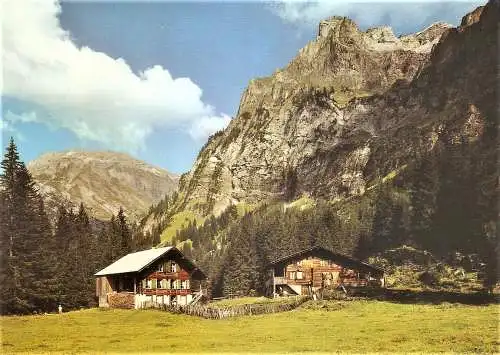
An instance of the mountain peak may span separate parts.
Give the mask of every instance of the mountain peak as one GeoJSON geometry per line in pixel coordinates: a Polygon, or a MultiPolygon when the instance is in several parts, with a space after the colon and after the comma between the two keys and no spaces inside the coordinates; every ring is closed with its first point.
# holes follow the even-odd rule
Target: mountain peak
{"type": "Polygon", "coordinates": [[[40,191],[50,209],[55,210],[58,204],[63,203],[75,206],[82,202],[92,211],[94,216],[101,219],[107,219],[123,207],[132,218],[137,218],[142,214],[154,203],[177,188],[178,176],[158,167],[152,166],[125,153],[106,151],[89,151],[72,150],[60,152],[52,152],[44,154],[27,165],[40,191]]]}
{"type": "MultiPolygon", "coordinates": [[[[391,27],[383,26],[362,31],[351,19],[335,16],[319,23],[318,37],[309,42],[288,65],[271,76],[252,81],[242,96],[238,114],[225,131],[213,138],[201,152],[193,168],[183,179],[180,190],[184,205],[196,210],[219,212],[233,202],[255,203],[266,199],[287,196],[298,197],[301,193],[335,199],[364,193],[376,174],[398,171],[413,155],[429,150],[445,120],[454,121],[454,130],[465,132],[462,126],[465,115],[454,105],[446,102],[474,103],[479,100],[470,93],[489,94],[484,88],[491,75],[471,68],[481,67],[471,54],[473,48],[487,54],[492,50],[488,41],[495,36],[489,28],[480,35],[478,26],[466,27],[467,35],[460,34],[449,25],[441,22],[435,23],[416,33],[396,37],[391,27]],[[417,123],[421,127],[417,137],[413,134],[417,123]],[[458,74],[481,80],[459,79],[458,74]],[[414,138],[411,144],[403,143],[414,138]]],[[[477,9],[462,22],[481,21],[487,11],[485,8],[479,21],[477,9]]],[[[473,126],[479,131],[482,123],[473,126]]]]}
{"type": "Polygon", "coordinates": [[[351,29],[358,30],[357,26],[352,20],[347,17],[337,16],[333,16],[321,21],[320,21],[318,29],[318,34],[317,38],[326,37],[333,30],[344,31],[347,29],[351,29]]]}

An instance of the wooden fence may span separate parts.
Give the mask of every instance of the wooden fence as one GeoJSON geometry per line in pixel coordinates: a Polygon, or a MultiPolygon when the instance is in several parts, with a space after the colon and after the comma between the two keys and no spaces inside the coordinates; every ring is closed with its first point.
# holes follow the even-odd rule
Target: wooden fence
{"type": "Polygon", "coordinates": [[[275,302],[240,305],[220,307],[201,305],[185,305],[187,306],[178,305],[174,306],[165,304],[151,303],[148,308],[158,309],[179,314],[184,314],[201,317],[209,319],[221,319],[239,316],[265,314],[289,311],[296,308],[310,298],[302,295],[283,302],[275,302]]]}

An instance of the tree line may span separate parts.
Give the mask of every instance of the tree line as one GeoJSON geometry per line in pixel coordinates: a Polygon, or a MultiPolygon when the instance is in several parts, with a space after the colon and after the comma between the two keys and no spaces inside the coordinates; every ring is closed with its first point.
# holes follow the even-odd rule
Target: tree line
{"type": "Polygon", "coordinates": [[[107,222],[99,222],[90,218],[83,204],[76,210],[62,205],[58,208],[57,219],[53,224],[48,219],[44,203],[26,166],[20,159],[14,140],[11,138],[1,164],[2,171],[0,175],[0,260],[0,310],[2,314],[24,314],[36,312],[53,312],[60,305],[65,309],[74,309],[96,306],[94,273],[131,251],[151,248],[154,242],[149,234],[144,237],[137,226],[129,223],[122,208],[107,222]]]}

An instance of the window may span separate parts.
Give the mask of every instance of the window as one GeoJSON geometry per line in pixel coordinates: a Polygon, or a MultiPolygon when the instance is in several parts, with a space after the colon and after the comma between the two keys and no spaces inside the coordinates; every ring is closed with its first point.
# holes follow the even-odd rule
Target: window
{"type": "Polygon", "coordinates": [[[289,275],[289,279],[294,280],[296,279],[296,273],[294,272],[290,272],[289,275]]]}
{"type": "Polygon", "coordinates": [[[297,271],[296,278],[301,280],[302,278],[303,280],[303,272],[301,271],[297,271]]]}
{"type": "Polygon", "coordinates": [[[162,281],[164,280],[157,280],[157,288],[162,288],[162,281]]]}
{"type": "Polygon", "coordinates": [[[150,279],[146,280],[146,289],[151,289],[152,287],[152,280],[148,280],[150,279]]]}
{"type": "Polygon", "coordinates": [[[175,273],[176,271],[177,273],[177,266],[175,262],[172,262],[171,265],[171,269],[170,271],[175,273]]]}
{"type": "Polygon", "coordinates": [[[163,272],[164,270],[164,265],[163,264],[159,264],[158,266],[158,270],[156,271],[160,272],[163,272]]]}

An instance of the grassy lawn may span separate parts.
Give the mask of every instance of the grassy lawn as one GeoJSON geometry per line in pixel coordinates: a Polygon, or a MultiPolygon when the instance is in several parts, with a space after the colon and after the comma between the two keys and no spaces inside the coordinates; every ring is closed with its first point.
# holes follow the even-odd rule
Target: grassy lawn
{"type": "Polygon", "coordinates": [[[216,352],[307,352],[456,352],[493,353],[499,351],[498,330],[498,305],[472,306],[450,304],[434,305],[413,305],[371,301],[332,302],[333,307],[311,309],[310,304],[290,312],[258,316],[243,317],[221,320],[210,320],[152,310],[143,311],[125,310],[86,310],[57,315],[10,317],[1,317],[3,353],[20,352],[143,352],[216,352]]]}

